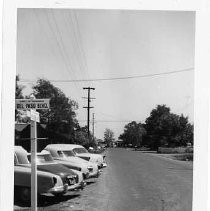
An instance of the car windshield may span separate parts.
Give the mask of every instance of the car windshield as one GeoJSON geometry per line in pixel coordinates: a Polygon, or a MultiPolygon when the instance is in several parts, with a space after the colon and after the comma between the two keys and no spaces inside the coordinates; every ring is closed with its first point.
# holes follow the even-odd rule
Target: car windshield
{"type": "Polygon", "coordinates": [[[74,152],[79,154],[82,153],[88,153],[88,151],[84,148],[74,148],[73,150],[74,152]]]}
{"type": "MultiPolygon", "coordinates": [[[[51,155],[49,154],[44,154],[42,155],[37,155],[37,160],[36,158],[37,163],[41,163],[39,164],[44,163],[49,163],[50,161],[50,163],[54,162],[54,161],[51,155]]],[[[28,155],[28,159],[31,163],[31,155],[28,155]]]]}
{"type": "Polygon", "coordinates": [[[62,157],[70,157],[75,156],[74,152],[70,151],[58,151],[59,156],[62,157]]]}

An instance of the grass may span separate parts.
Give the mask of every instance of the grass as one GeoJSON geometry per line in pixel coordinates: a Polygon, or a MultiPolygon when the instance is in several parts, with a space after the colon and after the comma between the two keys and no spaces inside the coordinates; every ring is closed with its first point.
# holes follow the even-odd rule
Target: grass
{"type": "Polygon", "coordinates": [[[193,153],[186,153],[188,154],[183,154],[173,155],[173,156],[176,160],[185,161],[193,161],[193,153]]]}

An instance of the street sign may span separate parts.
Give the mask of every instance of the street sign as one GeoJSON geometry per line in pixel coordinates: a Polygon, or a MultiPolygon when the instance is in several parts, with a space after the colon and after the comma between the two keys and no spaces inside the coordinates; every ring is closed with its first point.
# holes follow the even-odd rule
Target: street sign
{"type": "Polygon", "coordinates": [[[50,107],[49,103],[49,99],[16,99],[16,109],[19,110],[27,110],[34,109],[38,110],[43,109],[49,109],[50,107]]]}
{"type": "Polygon", "coordinates": [[[31,111],[27,111],[27,116],[31,118],[30,119],[36,122],[40,122],[40,117],[39,112],[37,112],[34,110],[29,110],[31,111]]]}
{"type": "Polygon", "coordinates": [[[36,162],[37,144],[37,122],[40,122],[40,119],[39,112],[36,112],[36,110],[45,109],[49,109],[50,107],[49,103],[49,99],[36,99],[33,95],[33,98],[29,99],[16,99],[16,109],[19,110],[26,110],[27,116],[29,116],[31,120],[30,129],[31,149],[31,210],[33,211],[37,211],[37,166],[36,162]]]}

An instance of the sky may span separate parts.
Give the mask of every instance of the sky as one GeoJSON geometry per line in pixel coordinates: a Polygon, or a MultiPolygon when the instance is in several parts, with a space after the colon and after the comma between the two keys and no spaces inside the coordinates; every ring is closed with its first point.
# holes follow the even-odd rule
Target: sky
{"type": "Polygon", "coordinates": [[[86,124],[87,118],[87,110],[82,107],[87,105],[87,100],[81,97],[87,97],[87,90],[83,90],[83,87],[92,87],[96,89],[91,91],[91,97],[95,98],[90,103],[94,107],[91,111],[91,121],[93,112],[95,116],[95,136],[102,139],[106,128],[113,130],[116,140],[123,131],[125,125],[133,120],[143,123],[153,109],[159,104],[165,104],[171,108],[171,112],[189,117],[189,121],[193,123],[194,87],[194,50],[195,28],[195,12],[171,11],[99,10],[45,9],[18,9],[17,36],[17,72],[20,76],[21,84],[25,86],[23,94],[31,94],[31,84],[35,84],[38,78],[44,78],[49,80],[69,97],[79,103],[77,118],[82,126],[86,124]],[[101,80],[72,82],[71,80],[109,79],[114,78],[116,80],[101,80]]]}

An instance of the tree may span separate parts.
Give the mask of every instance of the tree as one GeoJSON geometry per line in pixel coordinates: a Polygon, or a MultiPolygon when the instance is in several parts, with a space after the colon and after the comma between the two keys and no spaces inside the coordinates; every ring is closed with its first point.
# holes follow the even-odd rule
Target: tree
{"type": "Polygon", "coordinates": [[[188,118],[181,115],[181,116],[174,114],[170,112],[170,108],[166,107],[166,105],[158,105],[156,108],[151,111],[150,116],[146,119],[145,123],[145,127],[147,132],[147,134],[145,138],[145,143],[152,149],[158,149],[158,147],[163,146],[173,147],[178,146],[185,146],[189,142],[193,143],[193,129],[192,125],[188,122],[188,118]]]}
{"type": "Polygon", "coordinates": [[[107,128],[106,127],[104,134],[104,140],[108,147],[109,146],[110,147],[111,146],[114,139],[114,133],[111,129],[107,128]]]}
{"type": "MultiPolygon", "coordinates": [[[[20,76],[18,75],[16,75],[16,86],[15,99],[21,99],[25,98],[23,96],[22,90],[23,92],[24,86],[20,85],[19,84],[18,82],[20,81],[20,76]]],[[[22,123],[24,122],[25,123],[29,121],[29,118],[26,116],[24,111],[16,110],[15,111],[15,121],[19,123],[21,122],[22,123]]]]}
{"type": "Polygon", "coordinates": [[[82,128],[77,129],[75,133],[75,137],[76,135],[75,140],[76,142],[74,143],[81,145],[82,145],[88,148],[89,142],[88,135],[86,129],[86,127],[82,127],[82,128]]]}
{"type": "Polygon", "coordinates": [[[78,123],[75,112],[78,108],[78,104],[73,100],[65,96],[65,95],[60,89],[56,87],[47,80],[43,79],[39,79],[36,84],[36,85],[33,86],[33,93],[37,99],[46,98],[50,99],[50,110],[48,111],[44,110],[40,110],[41,116],[41,122],[47,124],[47,127],[50,139],[53,140],[56,134],[56,138],[60,133],[59,138],[59,140],[54,140],[55,141],[66,142],[70,143],[74,142],[75,136],[75,130],[78,123]]]}
{"type": "Polygon", "coordinates": [[[142,138],[146,133],[146,131],[144,127],[141,123],[137,123],[136,121],[133,121],[124,126],[124,133],[119,136],[120,139],[122,139],[124,144],[129,145],[127,144],[132,144],[134,146],[141,146],[142,142],[142,138]]]}
{"type": "Polygon", "coordinates": [[[18,75],[16,75],[16,87],[15,98],[18,99],[22,99],[23,98],[23,94],[22,91],[24,88],[24,86],[18,84],[18,83],[20,80],[20,76],[18,75]]]}
{"type": "Polygon", "coordinates": [[[88,130],[87,126],[82,127],[81,128],[78,124],[75,132],[75,143],[81,145],[82,145],[87,148],[91,147],[95,147],[96,145],[96,143],[94,142],[93,135],[90,133],[88,138],[88,130]]]}

